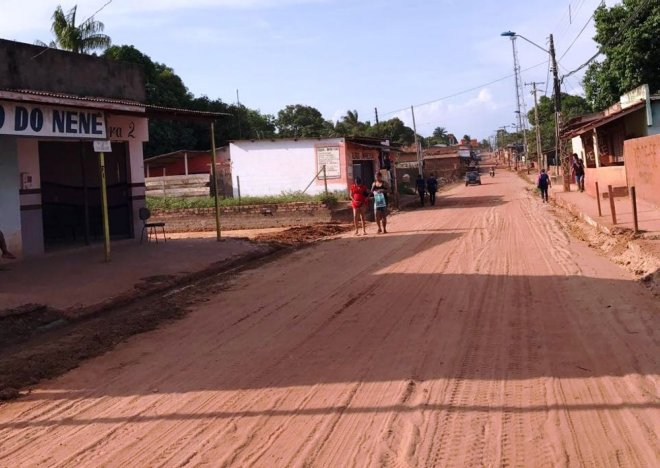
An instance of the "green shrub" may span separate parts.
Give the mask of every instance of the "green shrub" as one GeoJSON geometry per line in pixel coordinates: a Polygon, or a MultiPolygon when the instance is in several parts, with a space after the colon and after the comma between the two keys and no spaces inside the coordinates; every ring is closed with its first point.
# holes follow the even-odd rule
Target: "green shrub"
{"type": "MultiPolygon", "coordinates": [[[[333,206],[341,200],[348,200],[347,191],[335,191],[327,195],[323,194],[315,195],[308,195],[301,192],[284,192],[279,195],[271,196],[242,197],[240,201],[240,205],[257,205],[280,204],[298,202],[322,202],[329,206],[333,206]]],[[[195,208],[210,208],[215,207],[213,197],[158,197],[148,196],[146,202],[149,209],[168,210],[195,208]]],[[[220,206],[225,207],[239,206],[239,199],[235,197],[233,198],[221,198],[219,201],[220,206]]]]}

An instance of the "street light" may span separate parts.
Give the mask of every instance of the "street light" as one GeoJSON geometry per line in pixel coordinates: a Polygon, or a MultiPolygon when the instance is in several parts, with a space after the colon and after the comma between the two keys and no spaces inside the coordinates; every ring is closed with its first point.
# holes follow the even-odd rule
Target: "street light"
{"type": "MultiPolygon", "coordinates": [[[[549,50],[539,45],[527,38],[521,35],[511,31],[501,32],[501,36],[510,38],[513,44],[514,52],[514,68],[516,68],[516,63],[517,59],[514,40],[518,37],[533,45],[544,52],[549,54],[552,63],[553,77],[554,82],[553,87],[555,106],[555,152],[556,174],[559,175],[559,164],[560,146],[559,142],[560,138],[559,133],[561,105],[561,95],[560,84],[558,74],[558,68],[555,53],[553,34],[549,35],[549,50]]],[[[570,191],[570,186],[565,173],[564,176],[564,191],[570,191]]],[[[516,79],[517,93],[518,95],[518,82],[516,79]]]]}
{"type": "MultiPolygon", "coordinates": [[[[516,93],[516,103],[517,109],[516,111],[518,123],[518,128],[523,134],[523,154],[527,154],[527,149],[526,126],[524,125],[523,114],[521,111],[521,102],[523,93],[522,86],[522,80],[520,76],[520,66],[519,64],[516,46],[516,38],[519,37],[515,32],[508,31],[501,33],[501,36],[510,38],[512,44],[514,64],[514,70],[516,93]]],[[[522,106],[524,110],[524,102],[522,106]]]]}
{"type": "Polygon", "coordinates": [[[511,31],[509,31],[501,33],[501,36],[513,38],[518,37],[524,40],[545,52],[546,53],[550,54],[551,52],[527,38],[521,35],[511,31]]]}

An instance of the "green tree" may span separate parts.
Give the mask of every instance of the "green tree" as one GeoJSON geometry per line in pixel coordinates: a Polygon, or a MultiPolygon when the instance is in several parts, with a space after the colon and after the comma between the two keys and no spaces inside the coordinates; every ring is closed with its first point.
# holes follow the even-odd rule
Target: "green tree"
{"type": "Polygon", "coordinates": [[[310,137],[326,137],[334,134],[334,127],[331,122],[326,121],[318,110],[310,106],[297,104],[295,105],[289,105],[279,111],[275,123],[279,137],[293,137],[297,138],[310,137]]]}
{"type": "MultiPolygon", "coordinates": [[[[151,58],[134,47],[125,46],[112,46],[104,52],[103,57],[139,65],[144,73],[146,96],[146,104],[232,114],[219,120],[216,125],[216,144],[225,146],[230,140],[267,138],[275,135],[274,117],[267,115],[263,115],[257,110],[250,109],[244,106],[230,105],[218,99],[212,100],[206,96],[194,97],[173,69],[164,64],[153,62],[151,58]]],[[[145,147],[145,157],[171,152],[182,149],[205,150],[211,148],[209,124],[184,121],[172,121],[157,119],[151,119],[149,125],[151,138],[145,147]]]]}
{"type": "Polygon", "coordinates": [[[409,145],[414,143],[415,134],[413,130],[405,125],[400,119],[396,117],[388,120],[379,122],[379,123],[368,128],[365,136],[368,136],[378,138],[388,138],[392,143],[404,145],[409,145]]]}
{"type": "Polygon", "coordinates": [[[52,16],[52,31],[56,38],[47,45],[41,41],[35,41],[39,45],[71,51],[77,53],[88,54],[99,49],[105,49],[111,45],[111,40],[109,36],[102,34],[104,30],[104,24],[91,18],[76,27],[76,20],[77,6],[75,6],[65,14],[61,6],[58,6],[52,16]]]}
{"type": "Polygon", "coordinates": [[[594,39],[600,46],[605,57],[603,61],[591,63],[583,80],[586,97],[593,110],[601,110],[616,102],[622,94],[643,84],[649,84],[652,93],[660,89],[660,14],[660,2],[649,0],[625,0],[609,8],[603,5],[598,8],[594,14],[596,33],[594,39]]]}
{"type": "Polygon", "coordinates": [[[471,143],[471,137],[467,134],[465,134],[462,139],[463,144],[470,145],[471,143]]]}
{"type": "MultiPolygon", "coordinates": [[[[538,103],[539,124],[541,131],[542,150],[546,150],[554,148],[555,144],[555,109],[554,100],[546,96],[541,96],[538,103]]],[[[590,107],[587,101],[580,96],[562,93],[562,117],[564,122],[576,117],[590,112],[590,107]]],[[[536,130],[535,124],[534,107],[528,113],[528,118],[532,125],[531,129],[527,135],[528,149],[530,155],[536,155],[536,138],[535,134],[536,130]]]]}
{"type": "Polygon", "coordinates": [[[350,109],[345,116],[335,125],[335,130],[338,135],[347,136],[364,136],[367,132],[367,128],[371,126],[369,122],[360,122],[357,110],[350,111],[350,109]]]}
{"type": "Polygon", "coordinates": [[[436,127],[433,132],[431,136],[426,138],[425,141],[428,146],[441,145],[449,145],[449,134],[445,127],[436,127]]]}

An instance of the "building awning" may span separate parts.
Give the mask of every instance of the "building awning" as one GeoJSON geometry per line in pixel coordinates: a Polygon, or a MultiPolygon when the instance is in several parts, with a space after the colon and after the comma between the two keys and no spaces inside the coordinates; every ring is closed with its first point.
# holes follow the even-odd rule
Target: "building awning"
{"type": "Polygon", "coordinates": [[[352,142],[351,140],[351,144],[355,146],[367,148],[372,149],[389,149],[390,152],[401,152],[401,151],[398,147],[388,146],[377,144],[369,144],[352,142]]]}
{"type": "Polygon", "coordinates": [[[89,108],[124,114],[142,116],[148,118],[213,121],[222,117],[231,116],[231,114],[175,108],[146,104],[135,101],[56,93],[35,90],[15,89],[0,89],[0,100],[19,102],[30,102],[68,107],[89,108]]]}
{"type": "Polygon", "coordinates": [[[593,130],[625,116],[640,110],[644,108],[646,104],[645,102],[640,102],[619,112],[601,117],[590,121],[586,124],[568,131],[562,132],[562,138],[572,138],[593,130]]]}

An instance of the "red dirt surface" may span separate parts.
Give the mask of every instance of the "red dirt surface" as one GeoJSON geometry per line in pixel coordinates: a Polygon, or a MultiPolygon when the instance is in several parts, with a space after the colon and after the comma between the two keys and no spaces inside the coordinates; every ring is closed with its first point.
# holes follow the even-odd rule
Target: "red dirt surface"
{"type": "Polygon", "coordinates": [[[627,272],[564,232],[547,206],[530,197],[519,178],[500,170],[494,179],[486,178],[483,186],[457,187],[440,197],[438,206],[392,216],[386,236],[345,237],[306,248],[237,276],[221,292],[211,287],[184,319],[129,340],[63,376],[34,387],[29,395],[0,407],[0,466],[182,466],[186,465],[237,466],[657,466],[659,458],[660,302],[627,272]]]}
{"type": "Polygon", "coordinates": [[[254,240],[258,242],[264,242],[290,246],[298,246],[306,244],[318,239],[339,234],[350,230],[352,226],[345,224],[329,223],[306,226],[293,227],[278,232],[274,232],[257,235],[254,240]]]}

